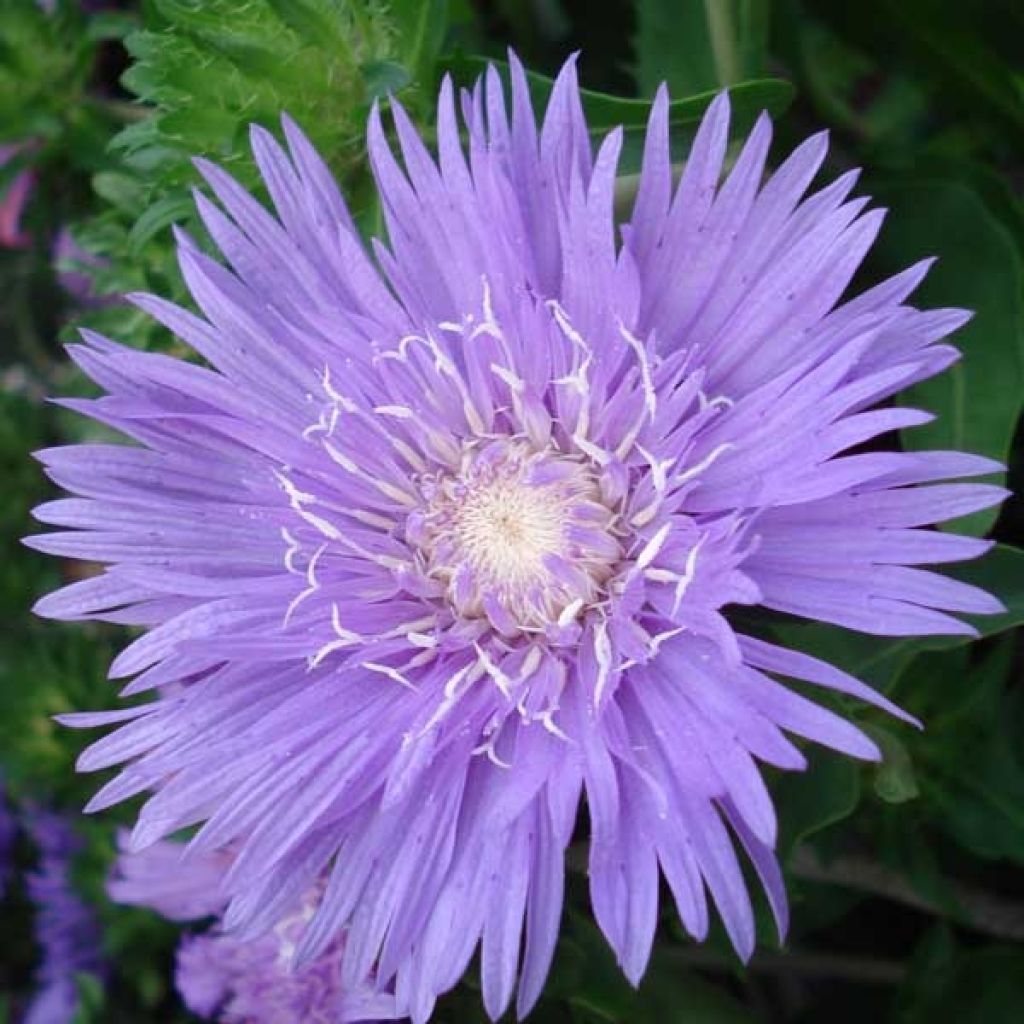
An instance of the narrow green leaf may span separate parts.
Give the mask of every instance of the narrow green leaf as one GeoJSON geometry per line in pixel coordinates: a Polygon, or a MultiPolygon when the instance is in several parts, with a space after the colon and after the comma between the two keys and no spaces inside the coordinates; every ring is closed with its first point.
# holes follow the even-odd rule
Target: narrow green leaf
{"type": "Polygon", "coordinates": [[[93,175],[92,182],[93,189],[98,195],[117,208],[130,213],[138,209],[143,193],[143,186],[135,177],[115,171],[103,171],[93,175]]]}
{"type": "Polygon", "coordinates": [[[139,251],[160,231],[191,214],[194,208],[194,202],[190,195],[176,195],[158,201],[149,207],[133,226],[129,238],[129,242],[134,251],[139,251]]]}
{"type": "MultiPolygon", "coordinates": [[[[650,100],[615,96],[582,87],[580,92],[591,135],[602,135],[619,126],[629,129],[644,129],[652,107],[650,100]]],[[[789,82],[779,79],[760,79],[740,83],[729,89],[734,119],[753,118],[763,110],[773,114],[782,113],[793,99],[795,89],[789,82]]],[[[475,55],[460,54],[445,62],[445,66],[460,83],[469,84],[486,71],[488,65],[493,64],[508,84],[508,66],[506,62],[475,55]]],[[[674,126],[696,126],[719,90],[710,90],[705,92],[672,101],[669,107],[669,123],[674,126]]],[[[530,70],[526,73],[533,101],[541,106],[546,103],[554,84],[551,78],[530,70]]]]}

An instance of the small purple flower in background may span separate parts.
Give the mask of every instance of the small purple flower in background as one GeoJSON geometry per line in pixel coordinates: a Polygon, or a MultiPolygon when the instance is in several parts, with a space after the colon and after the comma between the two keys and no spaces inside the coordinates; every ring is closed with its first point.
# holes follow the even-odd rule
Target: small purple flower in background
{"type": "Polygon", "coordinates": [[[21,1019],[22,1024],[71,1024],[79,1004],[77,974],[87,973],[102,977],[105,971],[100,950],[100,932],[92,912],[75,891],[70,874],[72,859],[81,846],[65,816],[35,807],[11,807],[5,798],[3,779],[0,775],[0,900],[14,873],[14,848],[19,832],[25,832],[36,847],[38,862],[36,868],[24,876],[26,891],[35,909],[35,937],[41,959],[35,974],[35,993],[21,1019]]]}
{"type": "Polygon", "coordinates": [[[75,891],[70,876],[71,861],[80,844],[65,818],[53,812],[31,808],[24,815],[24,826],[39,851],[38,867],[26,877],[27,892],[36,909],[36,938],[42,958],[36,977],[36,993],[24,1016],[24,1024],[70,1024],[76,1013],[79,1001],[76,976],[85,972],[101,977],[104,971],[100,950],[100,933],[94,916],[75,891]]]}
{"type": "MultiPolygon", "coordinates": [[[[0,248],[26,248],[30,243],[32,238],[21,228],[21,219],[35,182],[35,172],[31,167],[17,172],[0,195],[0,248]]],[[[15,158],[27,148],[26,143],[0,143],[0,168],[15,158]]]]}
{"type": "MultiPolygon", "coordinates": [[[[245,1024],[289,1024],[294,1021],[314,1021],[332,1024],[394,1020],[404,1015],[397,1013],[391,994],[375,992],[368,983],[341,989],[342,938],[335,939],[314,961],[295,971],[292,964],[293,954],[318,904],[320,895],[316,887],[297,897],[293,906],[271,932],[246,940],[216,930],[183,938],[177,957],[177,985],[188,1008],[203,1017],[245,1024]]],[[[230,854],[216,853],[182,862],[183,845],[161,840],[139,853],[123,853],[109,884],[110,895],[115,901],[149,907],[172,919],[182,921],[215,915],[224,909],[226,898],[221,884],[234,859],[230,854]]]]}
{"type": "Polygon", "coordinates": [[[27,876],[27,892],[36,909],[36,937],[43,958],[36,978],[37,992],[24,1017],[24,1024],[60,1024],[72,1021],[78,1006],[76,975],[80,973],[102,974],[99,931],[93,915],[74,890],[70,877],[70,864],[79,844],[66,820],[55,813],[34,809],[26,814],[26,828],[39,851],[39,866],[27,876]]]}
{"type": "Polygon", "coordinates": [[[920,567],[979,556],[987,543],[926,527],[1002,500],[999,487],[940,481],[997,470],[989,459],[953,452],[848,451],[929,416],[879,404],[958,358],[944,338],[968,319],[962,310],[919,311],[906,302],[928,267],[926,262],[839,304],[883,220],[851,194],[855,173],[805,195],[826,154],[823,135],[807,140],[765,181],[771,123],[760,119],[723,183],[730,106],[724,94],[709,107],[678,186],[673,189],[665,90],[653,105],[636,204],[619,240],[612,209],[621,130],[592,153],[572,62],[563,69],[538,128],[523,71],[513,59],[511,117],[495,72],[463,98],[464,148],[450,82],[440,92],[436,162],[397,103],[392,106],[405,169],[396,161],[375,111],[368,141],[390,239],[366,252],[327,169],[287,118],[287,151],[258,127],[251,137],[276,218],[212,164],[198,163],[220,206],[198,195],[198,210],[231,270],[179,235],[181,267],[202,317],[150,295],[134,299],[209,362],[209,368],[127,349],[89,332],[72,355],[108,396],[65,403],[128,435],[137,445],[82,445],[40,453],[53,480],[80,496],[43,505],[37,517],[62,529],[28,541],[43,552],[109,563],[108,571],[41,600],[39,614],[66,619],[96,618],[149,627],[112,665],[131,693],[164,687],[164,699],[122,711],[65,716],[68,725],[120,725],[81,757],[83,771],[126,765],[91,801],[91,811],[150,790],[130,842],[138,850],[196,823],[180,871],[228,848],[236,859],[222,883],[225,933],[245,940],[273,932],[302,894],[322,889],[295,949],[299,967],[335,955],[344,989],[372,981],[420,1024],[480,950],[483,1002],[496,1018],[512,1000],[525,1015],[542,989],[559,931],[565,851],[585,794],[594,915],[632,982],[643,976],[658,919],[659,868],[691,935],[707,935],[710,895],[739,954],[751,955],[755,921],[736,849],[749,857],[784,933],[787,901],[774,852],[777,819],[756,762],[799,771],[807,762],[787,732],[863,759],[880,756],[863,732],[780,683],[787,676],[907,716],[870,688],[822,661],[736,632],[728,606],[757,605],[882,635],[974,632],[950,613],[993,613],[1001,607],[989,594],[920,567]]]}

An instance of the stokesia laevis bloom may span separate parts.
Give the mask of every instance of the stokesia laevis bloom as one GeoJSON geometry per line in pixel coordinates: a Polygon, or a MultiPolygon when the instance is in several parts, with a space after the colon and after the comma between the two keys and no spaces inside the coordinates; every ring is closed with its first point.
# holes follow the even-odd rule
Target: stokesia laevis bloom
{"type": "MultiPolygon", "coordinates": [[[[346,991],[340,984],[343,940],[337,937],[314,961],[295,971],[291,957],[319,903],[319,886],[315,885],[297,899],[272,931],[247,941],[215,929],[183,938],[178,950],[176,980],[187,1007],[202,1017],[242,1024],[292,1024],[299,1021],[315,1024],[346,1024],[354,1021],[369,1023],[399,1018],[392,995],[376,992],[368,983],[346,991]]],[[[181,844],[160,840],[139,853],[122,852],[107,888],[112,898],[119,902],[149,907],[174,920],[184,921],[217,915],[224,907],[223,879],[235,859],[229,852],[216,852],[181,862],[181,844]]]]}
{"type": "Polygon", "coordinates": [[[786,676],[902,713],[865,685],[821,661],[736,632],[728,607],[755,604],[882,635],[973,632],[947,612],[993,613],[1000,605],[982,591],[918,567],[978,556],[987,543],[923,527],[1000,501],[996,486],[938,482],[999,468],[971,454],[847,450],[928,415],[879,402],[950,365],[958,353],[941,340],[967,319],[961,310],[918,311],[905,301],[928,269],[926,263],[838,304],[882,222],[844,177],[804,198],[825,154],[825,138],[812,137],[763,182],[771,125],[759,120],[722,183],[730,104],[724,94],[711,105],[673,190],[665,91],[653,103],[636,205],[618,240],[612,198],[623,133],[614,131],[592,152],[571,61],[560,75],[538,129],[521,67],[513,60],[511,116],[495,71],[462,99],[469,145],[462,147],[451,84],[441,89],[435,162],[398,104],[392,106],[404,168],[396,161],[375,111],[368,142],[389,236],[366,253],[329,174],[293,123],[284,120],[287,151],[258,127],[251,142],[277,215],[266,212],[219,168],[198,162],[220,206],[197,194],[198,209],[231,270],[180,235],[180,263],[201,317],[149,295],[134,300],[208,360],[209,368],[131,350],[89,333],[73,357],[109,394],[69,405],[130,436],[137,445],[86,444],[41,453],[52,479],[81,496],[44,505],[38,518],[65,529],[29,541],[42,551],[108,563],[107,572],[43,599],[38,612],[57,618],[93,617],[149,627],[113,663],[113,677],[135,676],[126,692],[164,688],[164,699],[122,711],[66,717],[69,725],[120,725],[82,757],[83,770],[126,765],[89,805],[92,811],[151,790],[131,838],[136,849],[200,822],[185,861],[234,845],[238,856],[225,880],[225,928],[244,939],[267,932],[298,895],[322,879],[323,895],[297,949],[300,964],[321,955],[343,932],[342,983],[353,986],[370,974],[419,1023],[464,971],[479,944],[485,1007],[497,1017],[517,990],[520,1015],[539,997],[556,940],[563,896],[564,853],[585,794],[593,912],[630,980],[642,977],[655,931],[660,868],[690,934],[707,934],[709,892],[740,955],[752,953],[755,925],[737,851],[751,860],[783,931],[787,904],[775,856],[776,818],[756,762],[799,771],[806,761],[787,733],[869,760],[879,752],[856,727],[787,688],[786,676]]]}

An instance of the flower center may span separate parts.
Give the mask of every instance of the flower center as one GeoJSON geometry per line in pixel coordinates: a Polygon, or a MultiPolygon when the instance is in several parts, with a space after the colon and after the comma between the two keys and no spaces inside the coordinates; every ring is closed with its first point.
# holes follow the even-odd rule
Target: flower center
{"type": "Polygon", "coordinates": [[[459,473],[425,477],[419,481],[424,506],[410,517],[408,535],[423,555],[426,576],[438,582],[459,617],[486,618],[502,633],[512,634],[522,630],[540,630],[564,617],[572,618],[603,596],[603,587],[623,553],[613,531],[615,513],[602,502],[595,474],[586,461],[550,450],[538,451],[522,441],[500,441],[466,447],[459,473]]]}

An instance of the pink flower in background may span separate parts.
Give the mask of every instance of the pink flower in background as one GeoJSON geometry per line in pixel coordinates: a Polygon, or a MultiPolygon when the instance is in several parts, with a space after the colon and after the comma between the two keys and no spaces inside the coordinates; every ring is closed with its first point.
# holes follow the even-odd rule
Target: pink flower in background
{"type": "MultiPolygon", "coordinates": [[[[26,168],[16,174],[0,197],[0,248],[26,248],[30,243],[30,236],[21,228],[21,219],[35,182],[35,171],[31,168],[26,168]]],[[[29,144],[21,142],[0,144],[0,169],[27,148],[29,144]]]]}

